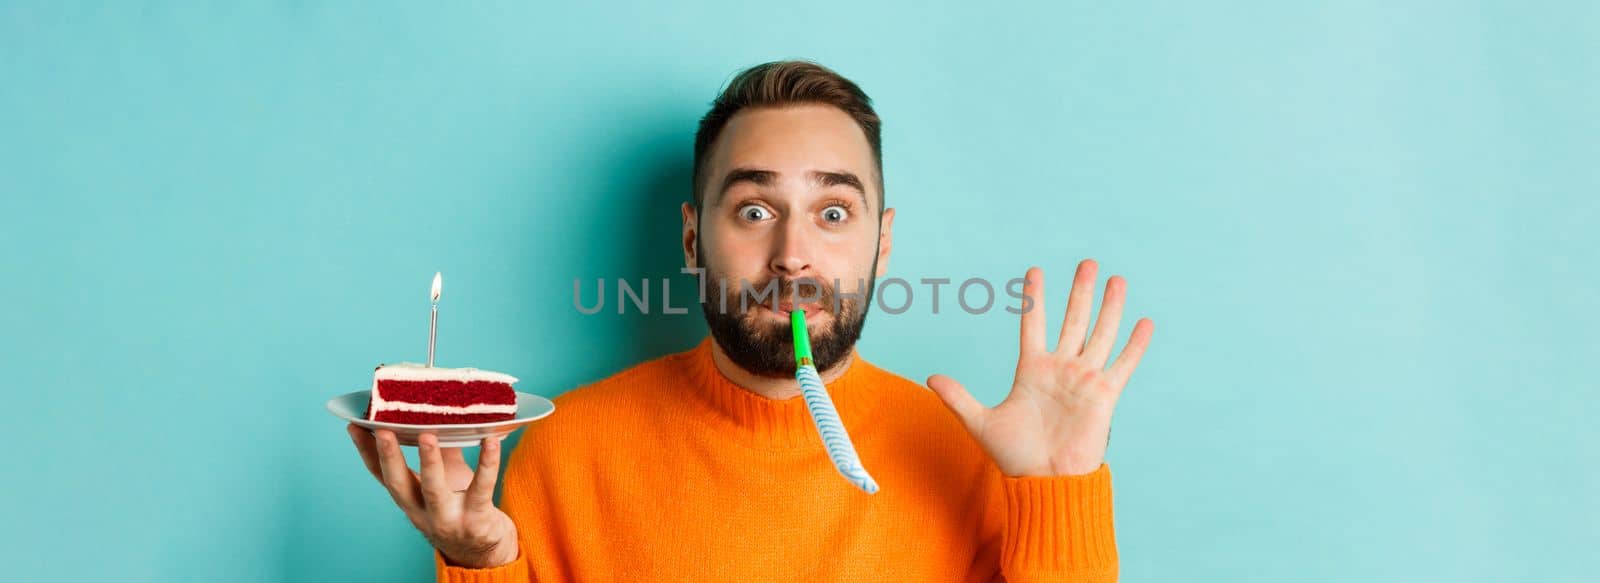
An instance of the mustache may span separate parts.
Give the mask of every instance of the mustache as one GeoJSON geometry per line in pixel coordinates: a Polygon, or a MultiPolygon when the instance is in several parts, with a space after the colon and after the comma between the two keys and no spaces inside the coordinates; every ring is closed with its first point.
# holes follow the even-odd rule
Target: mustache
{"type": "Polygon", "coordinates": [[[753,281],[741,279],[737,282],[723,282],[719,287],[724,290],[726,304],[730,309],[741,310],[759,305],[775,308],[783,304],[818,304],[823,312],[835,312],[837,296],[836,290],[827,281],[807,276],[798,278],[780,277],[771,277],[753,281]]]}

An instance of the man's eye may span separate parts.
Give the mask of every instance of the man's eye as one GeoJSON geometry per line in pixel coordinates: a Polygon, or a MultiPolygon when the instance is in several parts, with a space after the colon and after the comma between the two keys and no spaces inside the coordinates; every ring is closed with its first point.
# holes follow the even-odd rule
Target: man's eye
{"type": "Polygon", "coordinates": [[[763,220],[769,217],[766,209],[758,205],[747,205],[739,210],[740,217],[753,222],[763,220]]]}
{"type": "Polygon", "coordinates": [[[821,215],[824,220],[830,223],[843,223],[849,216],[849,211],[842,206],[835,205],[826,208],[822,211],[821,215]]]}

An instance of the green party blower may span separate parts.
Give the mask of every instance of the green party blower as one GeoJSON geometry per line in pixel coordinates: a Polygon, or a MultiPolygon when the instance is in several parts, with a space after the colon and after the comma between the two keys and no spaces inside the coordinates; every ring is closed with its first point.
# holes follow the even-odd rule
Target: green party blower
{"type": "Polygon", "coordinates": [[[803,310],[796,309],[790,313],[797,367],[795,375],[800,385],[805,402],[830,458],[841,475],[868,494],[878,492],[878,486],[862,465],[814,364],[803,310]]]}

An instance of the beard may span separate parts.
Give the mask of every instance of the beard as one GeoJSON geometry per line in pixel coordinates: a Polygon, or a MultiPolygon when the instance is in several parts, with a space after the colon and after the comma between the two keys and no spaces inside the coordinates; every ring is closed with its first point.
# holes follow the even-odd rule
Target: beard
{"type": "Polygon", "coordinates": [[[791,325],[765,319],[757,310],[757,304],[770,306],[785,300],[794,300],[796,310],[800,299],[817,299],[821,310],[832,315],[831,325],[823,329],[809,328],[813,362],[819,371],[829,370],[849,355],[860,337],[875,288],[876,258],[868,275],[862,297],[840,298],[831,283],[809,278],[767,278],[758,282],[730,281],[711,267],[702,250],[699,255],[705,268],[704,277],[705,293],[701,305],[710,333],[729,358],[741,368],[757,376],[773,378],[792,377],[797,369],[791,325]],[[777,289],[777,297],[758,295],[769,289],[777,289]],[[755,292],[747,295],[742,288],[748,284],[755,292]]]}

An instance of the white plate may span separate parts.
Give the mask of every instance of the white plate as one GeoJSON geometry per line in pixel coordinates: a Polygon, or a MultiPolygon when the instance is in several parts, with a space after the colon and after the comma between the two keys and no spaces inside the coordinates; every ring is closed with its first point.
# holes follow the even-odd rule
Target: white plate
{"type": "Polygon", "coordinates": [[[416,446],[419,434],[426,432],[436,433],[441,447],[452,448],[478,446],[482,439],[493,436],[507,435],[539,419],[549,415],[554,411],[554,405],[549,399],[528,393],[516,392],[518,411],[514,419],[496,422],[453,425],[416,425],[371,421],[364,418],[370,396],[369,389],[345,394],[334,398],[327,402],[327,409],[336,416],[370,430],[387,429],[394,431],[401,445],[416,446]]]}

